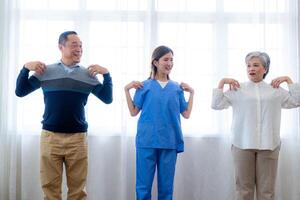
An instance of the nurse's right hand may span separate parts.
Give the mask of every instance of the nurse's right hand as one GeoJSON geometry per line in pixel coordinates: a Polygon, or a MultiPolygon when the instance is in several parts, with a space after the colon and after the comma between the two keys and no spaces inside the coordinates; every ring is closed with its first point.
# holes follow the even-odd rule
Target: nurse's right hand
{"type": "Polygon", "coordinates": [[[142,88],[143,87],[143,83],[138,81],[133,81],[131,82],[124,87],[125,90],[128,91],[133,88],[138,89],[142,88]]]}

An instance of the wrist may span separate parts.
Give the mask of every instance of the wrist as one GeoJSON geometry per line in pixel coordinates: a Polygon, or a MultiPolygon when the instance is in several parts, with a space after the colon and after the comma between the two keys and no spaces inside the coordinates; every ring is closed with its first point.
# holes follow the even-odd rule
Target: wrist
{"type": "Polygon", "coordinates": [[[126,85],[124,88],[125,92],[129,92],[130,88],[129,89],[126,85]]]}
{"type": "Polygon", "coordinates": [[[219,89],[223,90],[224,86],[224,83],[219,83],[218,88],[219,89]]]}
{"type": "Polygon", "coordinates": [[[293,84],[293,82],[288,76],[286,81],[287,83],[288,84],[293,84]]]}
{"type": "Polygon", "coordinates": [[[225,82],[223,78],[219,83],[218,85],[218,89],[222,89],[223,90],[225,82]]]}
{"type": "Polygon", "coordinates": [[[29,71],[31,70],[25,65],[23,65],[23,68],[29,71]]]}

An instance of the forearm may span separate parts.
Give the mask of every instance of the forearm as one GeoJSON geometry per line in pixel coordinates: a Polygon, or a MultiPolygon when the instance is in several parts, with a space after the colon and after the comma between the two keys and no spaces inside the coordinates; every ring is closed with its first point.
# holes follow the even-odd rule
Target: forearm
{"type": "Polygon", "coordinates": [[[190,92],[190,96],[189,97],[187,109],[182,113],[184,114],[182,114],[184,118],[188,119],[190,117],[193,106],[193,104],[194,92],[190,92]]]}
{"type": "Polygon", "coordinates": [[[99,83],[93,91],[93,94],[96,96],[105,103],[108,104],[112,103],[113,99],[113,89],[112,80],[109,73],[103,75],[104,78],[103,85],[99,83]]]}
{"type": "Polygon", "coordinates": [[[286,81],[288,85],[293,84],[293,82],[291,78],[287,77],[287,80],[286,81]]]}
{"type": "Polygon", "coordinates": [[[282,107],[285,108],[289,108],[287,109],[299,107],[300,105],[300,84],[298,83],[291,83],[293,84],[288,84],[289,91],[287,94],[282,88],[282,93],[284,101],[283,100],[282,107]]]}
{"type": "Polygon", "coordinates": [[[125,92],[126,100],[129,111],[131,115],[132,116],[136,116],[138,114],[139,110],[135,105],[134,107],[133,101],[130,94],[129,90],[125,89],[125,92]]]}
{"type": "Polygon", "coordinates": [[[225,109],[229,107],[231,105],[228,98],[226,98],[226,97],[221,89],[216,88],[214,89],[213,90],[212,99],[212,103],[211,105],[212,109],[219,110],[225,109]]]}
{"type": "Polygon", "coordinates": [[[218,85],[218,89],[222,90],[223,92],[224,84],[224,80],[223,79],[221,80],[220,81],[218,85]]]}
{"type": "Polygon", "coordinates": [[[36,77],[32,76],[29,79],[29,70],[23,67],[19,74],[17,79],[16,84],[15,94],[20,97],[26,96],[28,94],[32,92],[40,87],[40,82],[36,77]]]}

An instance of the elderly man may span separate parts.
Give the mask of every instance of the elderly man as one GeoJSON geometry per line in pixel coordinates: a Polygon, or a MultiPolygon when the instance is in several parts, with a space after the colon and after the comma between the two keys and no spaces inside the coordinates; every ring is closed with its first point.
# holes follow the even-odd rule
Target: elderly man
{"type": "Polygon", "coordinates": [[[47,65],[39,61],[29,62],[23,66],[18,77],[15,92],[17,96],[22,97],[36,90],[41,87],[43,91],[45,107],[42,124],[43,124],[40,146],[40,170],[41,182],[45,200],[61,200],[61,188],[63,168],[63,163],[65,166],[67,179],[68,195],[68,200],[81,200],[86,199],[86,194],[85,187],[86,183],[88,162],[87,143],[87,131],[88,125],[85,119],[85,113],[84,106],[86,105],[89,94],[92,93],[105,103],[108,104],[112,102],[112,80],[107,69],[98,65],[92,65],[86,68],[79,64],[82,54],[82,42],[75,31],[68,31],[61,34],[59,38],[58,45],[62,55],[60,61],[50,65],[47,65]],[[96,77],[97,74],[102,74],[104,79],[101,84],[96,77]],[[35,73],[29,77],[29,71],[34,71],[35,73]]]}

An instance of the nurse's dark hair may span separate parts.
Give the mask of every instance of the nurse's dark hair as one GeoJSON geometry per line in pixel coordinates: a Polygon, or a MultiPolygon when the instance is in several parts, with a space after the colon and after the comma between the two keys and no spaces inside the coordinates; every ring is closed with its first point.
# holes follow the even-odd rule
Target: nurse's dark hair
{"type": "MultiPolygon", "coordinates": [[[[174,54],[171,48],[170,48],[166,46],[157,46],[159,47],[155,48],[152,54],[151,63],[151,68],[150,77],[147,79],[154,79],[157,73],[157,68],[154,64],[154,61],[158,61],[160,58],[169,53],[172,53],[173,56],[174,54]]],[[[167,78],[169,79],[169,74],[167,78]]]]}
{"type": "Polygon", "coordinates": [[[268,54],[264,52],[257,51],[253,51],[253,52],[248,53],[245,58],[245,61],[247,65],[248,61],[252,59],[253,58],[258,58],[261,62],[266,71],[264,75],[263,74],[263,79],[265,78],[269,71],[270,63],[270,58],[268,54]]]}
{"type": "Polygon", "coordinates": [[[66,31],[62,33],[61,33],[59,37],[58,43],[62,45],[64,45],[68,39],[69,34],[70,35],[74,35],[72,34],[77,35],[77,32],[73,31],[66,31]]]}

